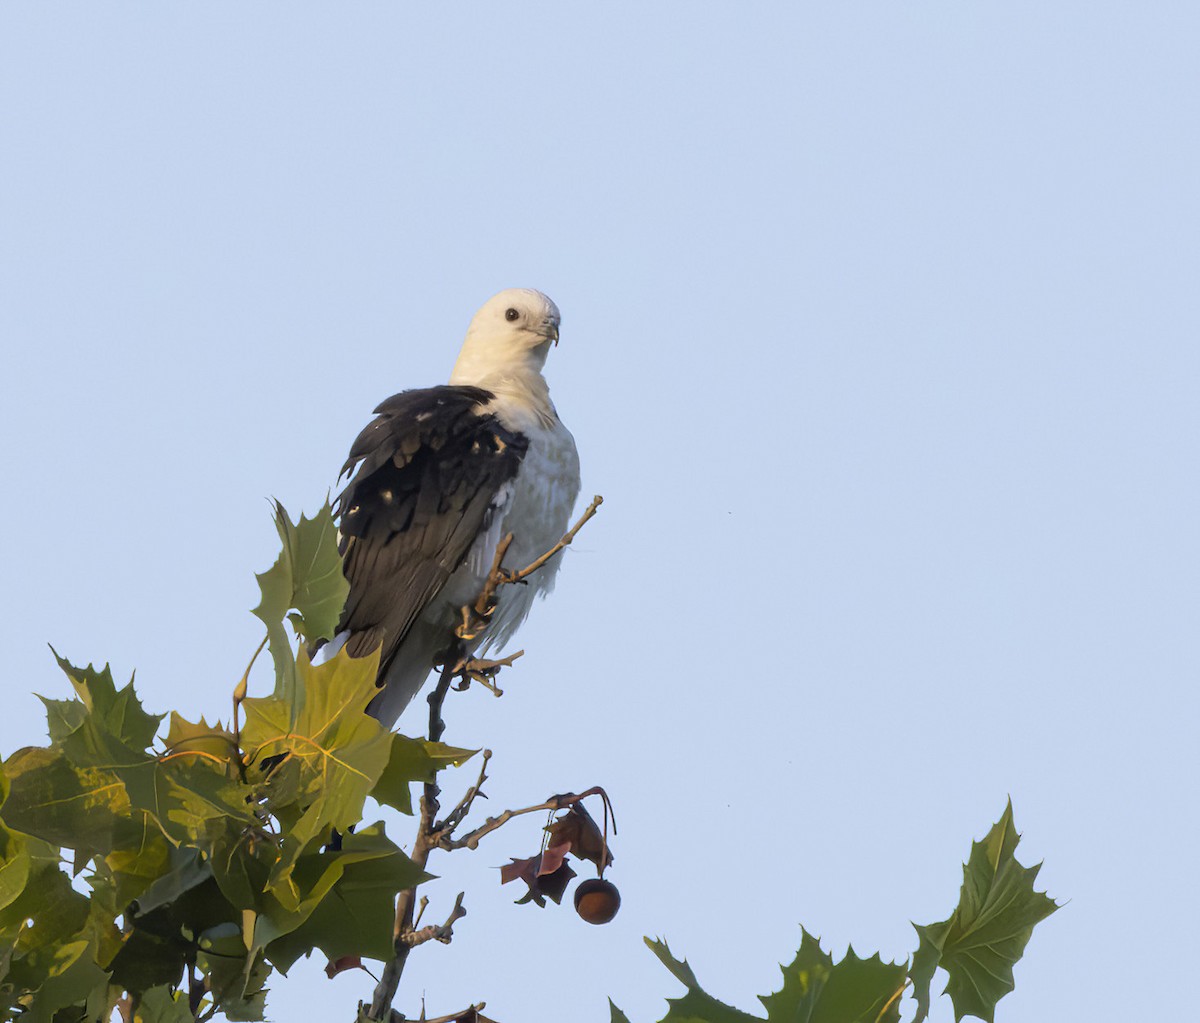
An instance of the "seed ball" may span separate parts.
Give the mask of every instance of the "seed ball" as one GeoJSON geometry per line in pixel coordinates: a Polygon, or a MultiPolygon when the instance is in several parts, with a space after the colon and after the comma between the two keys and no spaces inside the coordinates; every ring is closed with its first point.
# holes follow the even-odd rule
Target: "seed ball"
{"type": "Polygon", "coordinates": [[[584,881],[577,887],[574,898],[574,902],[577,913],[586,922],[597,925],[608,923],[614,918],[620,908],[620,895],[618,889],[609,881],[597,878],[592,878],[584,881]]]}

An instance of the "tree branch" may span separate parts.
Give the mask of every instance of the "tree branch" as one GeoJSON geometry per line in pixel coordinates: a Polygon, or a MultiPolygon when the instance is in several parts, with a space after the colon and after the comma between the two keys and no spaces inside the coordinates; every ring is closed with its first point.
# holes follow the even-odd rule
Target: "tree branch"
{"type": "Polygon", "coordinates": [[[601,787],[595,785],[581,793],[567,793],[554,796],[540,804],[513,810],[506,810],[497,816],[488,818],[482,825],[460,838],[455,839],[447,832],[442,832],[434,836],[439,847],[446,850],[465,848],[475,849],[483,837],[496,830],[515,817],[531,813],[561,810],[573,805],[592,795],[601,795],[608,807],[609,803],[607,795],[601,787]]]}
{"type": "Polygon", "coordinates": [[[467,915],[467,911],[463,908],[462,904],[465,893],[461,892],[456,896],[455,904],[447,920],[442,925],[429,925],[418,930],[411,931],[401,936],[401,940],[411,948],[431,940],[436,940],[448,945],[451,941],[453,934],[453,924],[459,919],[467,915]]]}
{"type": "MultiPolygon", "coordinates": [[[[369,1019],[382,1021],[390,1018],[392,1004],[412,945],[404,939],[412,932],[416,888],[402,890],[397,897],[394,933],[394,956],[385,966],[374,992],[369,1012],[369,1019]]],[[[439,788],[435,781],[425,783],[420,805],[420,821],[410,858],[422,871],[435,844],[430,841],[438,808],[439,788]]],[[[455,668],[461,657],[449,652],[434,691],[429,695],[428,739],[432,742],[439,741],[446,728],[441,716],[442,706],[449,691],[455,668]]]]}

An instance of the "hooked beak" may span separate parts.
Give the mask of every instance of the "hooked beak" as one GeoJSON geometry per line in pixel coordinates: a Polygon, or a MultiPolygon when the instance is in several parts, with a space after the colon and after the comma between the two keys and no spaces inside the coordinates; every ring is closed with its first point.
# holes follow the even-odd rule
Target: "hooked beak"
{"type": "Polygon", "coordinates": [[[559,327],[557,323],[549,323],[547,330],[547,335],[548,339],[552,340],[555,346],[557,346],[559,339],[559,327]]]}

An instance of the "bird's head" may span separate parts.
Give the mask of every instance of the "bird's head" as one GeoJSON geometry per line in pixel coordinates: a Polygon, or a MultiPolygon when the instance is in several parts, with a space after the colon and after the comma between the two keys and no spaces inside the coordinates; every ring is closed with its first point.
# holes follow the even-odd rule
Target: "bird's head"
{"type": "Polygon", "coordinates": [[[493,375],[524,371],[540,372],[550,347],[558,341],[561,317],[558,308],[549,297],[538,291],[530,289],[507,289],[490,298],[479,310],[471,321],[452,379],[455,383],[472,383],[493,375]]]}

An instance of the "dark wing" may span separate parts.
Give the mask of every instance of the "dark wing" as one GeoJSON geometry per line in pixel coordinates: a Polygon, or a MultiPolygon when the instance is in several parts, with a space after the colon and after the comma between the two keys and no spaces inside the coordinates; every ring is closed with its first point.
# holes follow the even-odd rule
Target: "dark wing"
{"type": "Polygon", "coordinates": [[[489,527],[496,494],[515,476],[529,443],[524,436],[505,429],[493,415],[479,415],[473,410],[493,397],[492,393],[477,387],[443,386],[394,394],[376,409],[377,416],[356,439],[341,475],[354,474],[337,500],[344,572],[351,587],[338,629],[351,631],[346,650],[358,657],[381,645],[381,678],[417,618],[467,556],[475,539],[489,527]]]}

